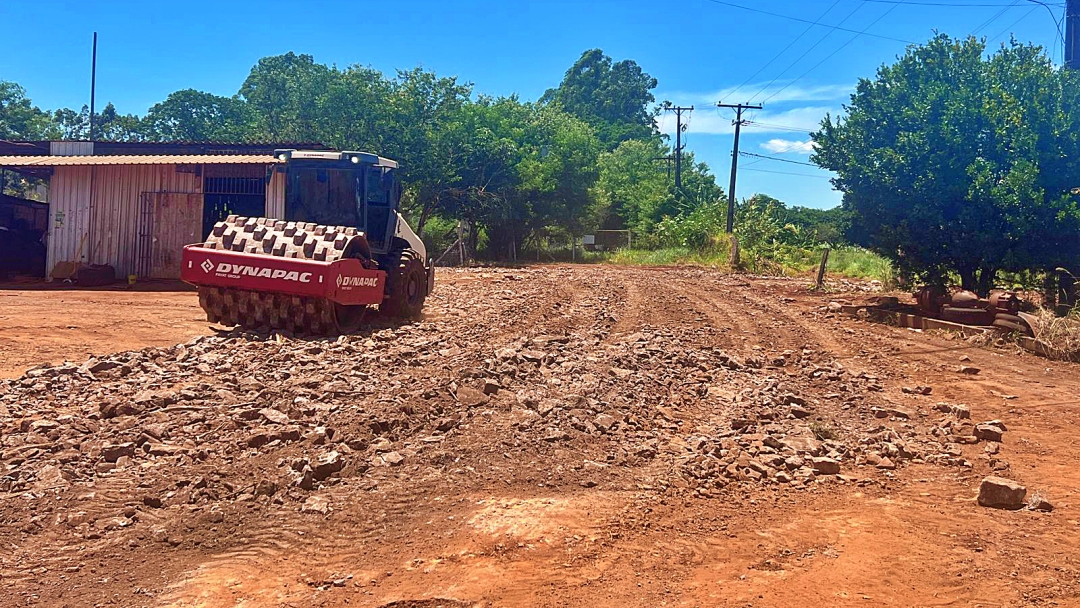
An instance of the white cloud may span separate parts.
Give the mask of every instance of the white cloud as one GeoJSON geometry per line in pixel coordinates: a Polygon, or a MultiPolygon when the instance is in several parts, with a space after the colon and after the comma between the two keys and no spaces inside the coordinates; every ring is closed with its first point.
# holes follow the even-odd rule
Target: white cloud
{"type": "MultiPolygon", "coordinates": [[[[744,120],[751,121],[743,127],[743,132],[766,133],[790,133],[789,138],[799,134],[806,135],[818,129],[826,113],[837,114],[841,108],[830,106],[806,106],[775,112],[764,110],[744,113],[744,120]]],[[[687,133],[728,135],[734,132],[732,121],[734,117],[732,112],[714,107],[706,107],[693,111],[689,116],[687,133]]],[[[657,123],[662,132],[674,136],[677,121],[672,113],[657,117],[657,123]]],[[[684,112],[684,122],[688,118],[684,112]]]]}
{"type": "Polygon", "coordinates": [[[786,153],[806,155],[813,153],[816,147],[816,143],[812,141],[797,141],[781,139],[772,139],[764,143],[760,144],[762,148],[774,153],[786,154],[786,153]]]}

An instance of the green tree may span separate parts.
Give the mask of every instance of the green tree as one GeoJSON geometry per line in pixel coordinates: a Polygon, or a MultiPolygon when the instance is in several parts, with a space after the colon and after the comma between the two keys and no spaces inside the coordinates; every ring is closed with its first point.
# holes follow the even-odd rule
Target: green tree
{"type": "Polygon", "coordinates": [[[318,121],[317,129],[319,141],[338,149],[368,150],[390,156],[390,151],[386,148],[392,138],[392,122],[388,104],[394,84],[377,70],[362,66],[352,66],[343,70],[332,70],[327,81],[327,88],[316,101],[318,121]]]}
{"type": "Polygon", "coordinates": [[[659,138],[627,140],[611,151],[601,154],[598,160],[599,176],[595,187],[596,209],[596,223],[606,229],[630,229],[644,232],[648,231],[661,219],[665,210],[674,207],[669,170],[665,164],[670,151],[659,138]]]}
{"type": "Polygon", "coordinates": [[[236,97],[224,97],[189,89],[173,92],[163,101],[151,107],[142,121],[142,130],[147,139],[158,141],[227,141],[240,142],[254,139],[256,131],[256,114],[243,99],[236,97]]]}
{"type": "Polygon", "coordinates": [[[0,81],[0,139],[11,140],[38,140],[55,138],[58,134],[57,126],[48,113],[33,105],[30,99],[26,96],[25,89],[16,83],[7,81],[0,81]]]}
{"type": "Polygon", "coordinates": [[[658,111],[652,104],[656,101],[651,91],[657,87],[657,80],[649,75],[633,60],[614,61],[599,48],[586,51],[566,73],[563,80],[557,88],[547,90],[541,99],[541,103],[556,103],[568,112],[592,125],[606,149],[615,149],[622,141],[658,136],[654,120],[658,111]]]}
{"type": "Polygon", "coordinates": [[[874,79],[861,79],[843,118],[827,117],[812,138],[819,146],[811,160],[839,175],[832,182],[844,195],[843,206],[851,215],[853,240],[892,260],[902,275],[940,283],[956,272],[965,288],[988,292],[999,270],[1045,270],[1061,265],[1074,265],[1080,255],[1077,233],[1080,228],[1080,210],[1071,179],[1080,173],[1080,73],[1056,69],[1040,48],[1012,43],[987,56],[984,43],[971,38],[960,41],[941,34],[923,45],[911,47],[895,64],[881,67],[874,79]]]}
{"type": "Polygon", "coordinates": [[[456,77],[442,77],[418,67],[408,71],[399,71],[391,85],[387,105],[386,134],[381,143],[385,154],[401,161],[407,189],[408,208],[417,220],[416,227],[421,234],[427,221],[440,203],[440,197],[448,189],[456,185],[466,163],[468,133],[463,131],[462,123],[471,104],[472,84],[459,82],[456,77]]]}
{"type": "Polygon", "coordinates": [[[321,120],[319,98],[326,95],[334,75],[329,67],[316,63],[311,55],[290,53],[260,59],[240,88],[239,95],[248,102],[259,118],[259,127],[262,137],[278,141],[313,142],[319,138],[321,120]]]}
{"type": "Polygon", "coordinates": [[[840,206],[829,209],[820,209],[797,206],[787,207],[783,215],[784,221],[798,228],[810,242],[838,245],[844,243],[844,236],[850,224],[848,216],[844,209],[840,206]]]}
{"type": "MultiPolygon", "coordinates": [[[[100,112],[95,113],[93,140],[98,141],[139,141],[144,139],[141,120],[136,114],[120,114],[110,101],[100,112]]],[[[89,113],[89,107],[85,105],[77,112],[67,108],[55,111],[52,119],[58,124],[57,139],[74,140],[91,140],[89,113]]]]}

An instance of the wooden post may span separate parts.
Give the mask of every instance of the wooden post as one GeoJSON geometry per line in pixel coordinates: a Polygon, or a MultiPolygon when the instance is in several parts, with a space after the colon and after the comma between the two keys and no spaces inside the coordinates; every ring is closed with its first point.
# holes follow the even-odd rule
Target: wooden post
{"type": "Polygon", "coordinates": [[[738,238],[733,232],[730,236],[731,251],[729,262],[732,268],[738,268],[740,264],[740,255],[738,238]]]}
{"type": "Polygon", "coordinates": [[[823,251],[822,257],[817,275],[816,286],[819,289],[823,288],[826,272],[826,270],[830,249],[826,247],[823,251]]]}

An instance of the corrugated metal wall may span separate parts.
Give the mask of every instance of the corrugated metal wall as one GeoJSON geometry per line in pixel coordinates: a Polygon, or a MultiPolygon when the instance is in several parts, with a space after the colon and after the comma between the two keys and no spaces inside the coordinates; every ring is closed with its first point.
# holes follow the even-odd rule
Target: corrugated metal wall
{"type": "Polygon", "coordinates": [[[49,214],[49,228],[47,262],[47,272],[51,272],[57,263],[65,261],[76,262],[86,262],[88,250],[84,240],[88,240],[89,222],[89,200],[91,167],[59,167],[50,178],[48,192],[49,214]]]}
{"type": "Polygon", "coordinates": [[[147,192],[202,193],[202,177],[195,175],[194,166],[188,166],[188,172],[179,172],[176,165],[135,165],[131,166],[95,166],[93,176],[94,192],[91,200],[90,253],[90,263],[113,265],[119,277],[135,273],[135,259],[141,194],[147,192]]]}
{"type": "Polygon", "coordinates": [[[54,141],[50,143],[50,155],[55,156],[86,156],[93,155],[94,151],[94,142],[76,142],[54,141]]]}
{"type": "Polygon", "coordinates": [[[270,180],[267,185],[266,196],[266,216],[275,219],[283,219],[285,215],[285,172],[279,172],[275,170],[270,180]]]}
{"type": "MultiPolygon", "coordinates": [[[[141,194],[147,192],[202,193],[203,179],[194,173],[195,166],[183,165],[184,172],[178,171],[178,165],[58,166],[49,181],[49,223],[50,229],[47,265],[50,272],[57,262],[68,261],[112,265],[120,278],[134,273],[141,194]]],[[[284,174],[275,172],[266,188],[266,216],[280,218],[284,216],[284,174]]]]}
{"type": "Polygon", "coordinates": [[[137,231],[140,207],[140,195],[145,192],[202,193],[202,179],[194,173],[194,166],[187,172],[179,172],[176,165],[131,165],[125,166],[57,167],[50,181],[50,227],[48,266],[50,270],[61,260],[113,265],[119,277],[134,273],[137,231]],[[85,236],[80,256],[79,247],[85,236]]]}

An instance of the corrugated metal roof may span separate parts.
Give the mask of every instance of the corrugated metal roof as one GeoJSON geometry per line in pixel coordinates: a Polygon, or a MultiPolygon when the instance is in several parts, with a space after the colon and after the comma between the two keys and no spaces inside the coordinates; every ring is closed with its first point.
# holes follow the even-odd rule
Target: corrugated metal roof
{"type": "Polygon", "coordinates": [[[113,165],[153,165],[176,164],[273,164],[278,162],[273,155],[98,155],[94,156],[0,156],[0,166],[12,167],[23,166],[46,166],[51,167],[66,166],[113,165]]]}

